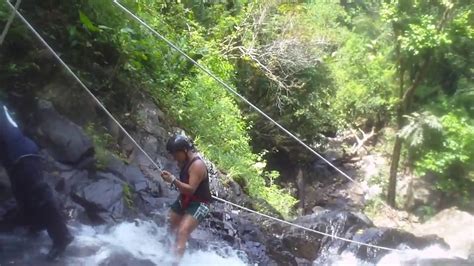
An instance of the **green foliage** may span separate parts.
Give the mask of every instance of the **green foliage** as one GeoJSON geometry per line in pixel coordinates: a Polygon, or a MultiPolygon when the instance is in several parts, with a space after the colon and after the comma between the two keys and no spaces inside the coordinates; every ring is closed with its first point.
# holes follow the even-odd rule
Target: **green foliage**
{"type": "MultiPolygon", "coordinates": [[[[266,185],[262,166],[265,162],[260,157],[252,152],[247,131],[248,125],[244,120],[238,107],[231,96],[225,91],[211,78],[206,74],[198,72],[195,76],[188,78],[181,82],[179,90],[172,96],[170,110],[175,115],[179,123],[186,126],[191,134],[195,136],[195,141],[200,150],[210,159],[216,162],[219,168],[224,170],[226,174],[244,186],[251,196],[264,199],[287,217],[290,213],[292,207],[297,201],[274,184],[266,185]]],[[[211,55],[201,62],[209,67],[212,71],[228,82],[233,71],[232,65],[217,55],[211,55]]]]}
{"type": "Polygon", "coordinates": [[[438,133],[442,130],[442,126],[438,118],[429,112],[420,113],[414,113],[410,115],[406,115],[408,122],[405,126],[399,133],[400,136],[409,142],[410,146],[417,147],[423,144],[427,134],[432,133],[429,135],[433,136],[433,133],[438,133]],[[432,132],[426,132],[430,130],[432,132]]]}
{"type": "Polygon", "coordinates": [[[79,17],[81,22],[86,29],[92,32],[96,32],[100,31],[100,29],[94,25],[90,19],[81,11],[79,11],[79,17]]]}
{"type": "MultiPolygon", "coordinates": [[[[337,49],[346,32],[341,23],[347,18],[344,10],[337,4],[317,1],[299,4],[276,1],[266,1],[250,10],[250,16],[238,26],[240,33],[236,38],[238,43],[242,43],[249,52],[239,54],[236,63],[239,82],[237,86],[244,95],[282,125],[293,132],[307,143],[319,142],[323,134],[333,134],[337,129],[336,119],[333,113],[328,111],[337,88],[334,86],[329,67],[324,61],[337,49]]],[[[243,105],[242,109],[255,126],[250,129],[254,147],[260,150],[283,150],[295,153],[302,163],[315,159],[306,150],[267,120],[243,105]]]]}
{"type": "Polygon", "coordinates": [[[417,211],[417,213],[421,220],[421,222],[425,222],[434,216],[437,212],[435,208],[431,206],[425,205],[423,206],[421,206],[417,211]]]}
{"type": "Polygon", "coordinates": [[[134,207],[133,194],[132,189],[129,184],[124,184],[122,188],[123,190],[123,199],[124,199],[126,204],[129,209],[134,209],[134,207]]]}
{"type": "Polygon", "coordinates": [[[445,32],[439,34],[437,26],[438,20],[432,15],[424,14],[419,17],[418,23],[413,23],[408,25],[408,30],[405,31],[404,35],[400,37],[401,44],[401,48],[411,54],[415,56],[427,50],[430,50],[441,46],[445,44],[450,44],[451,42],[445,32]]]}
{"type": "MultiPolygon", "coordinates": [[[[411,161],[419,174],[434,172],[439,176],[437,186],[448,194],[465,198],[470,197],[474,175],[473,105],[474,7],[470,1],[438,1],[398,0],[381,3],[376,1],[252,1],[244,0],[212,1],[122,0],[124,4],[192,57],[213,71],[216,75],[235,87],[256,105],[306,142],[320,146],[322,137],[331,136],[350,127],[385,127],[396,119],[395,109],[402,103],[403,91],[412,85],[425,62],[430,62],[406,113],[405,125],[399,134],[410,143],[411,161]]],[[[194,137],[200,150],[224,172],[242,184],[252,197],[265,200],[288,217],[296,201],[287,191],[278,187],[278,174],[267,167],[263,150],[283,150],[292,152],[292,163],[311,163],[315,158],[270,123],[225,92],[221,86],[135,22],[127,19],[123,12],[108,1],[86,0],[63,0],[52,11],[48,1],[21,5],[35,25],[43,25],[42,34],[62,52],[62,56],[93,89],[95,94],[116,114],[134,113],[131,99],[146,92],[182,127],[194,137]]],[[[24,77],[40,71],[39,62],[27,53],[16,55],[17,45],[0,55],[0,61],[11,55],[13,61],[0,65],[1,86],[15,85],[24,77]]],[[[95,145],[98,167],[104,167],[111,155],[121,156],[111,137],[103,129],[91,124],[85,128],[95,145]]],[[[14,25],[7,39],[21,43],[32,42],[31,35],[22,27],[14,25]]],[[[127,127],[138,126],[133,117],[121,116],[127,127]]],[[[369,212],[376,212],[380,202],[375,201],[367,207],[369,212]]],[[[0,4],[0,18],[3,22],[9,14],[0,4]]],[[[382,176],[370,181],[382,185],[386,183],[382,176]]],[[[130,198],[131,190],[124,186],[124,198],[130,198]]]]}
{"type": "MultiPolygon", "coordinates": [[[[224,172],[242,184],[252,197],[265,199],[284,215],[289,215],[296,200],[273,184],[267,184],[265,174],[256,165],[264,162],[258,155],[253,153],[249,143],[250,139],[247,132],[249,126],[243,117],[234,99],[218,84],[211,78],[190,64],[183,58],[171,51],[166,45],[135,25],[112,20],[104,16],[104,12],[97,12],[105,7],[94,1],[89,3],[96,14],[96,22],[82,14],[81,23],[92,33],[99,31],[106,36],[108,42],[112,41],[120,51],[122,70],[128,77],[139,82],[141,88],[145,88],[161,106],[167,110],[170,117],[174,117],[180,126],[184,127],[195,138],[198,148],[224,172]]],[[[200,17],[206,23],[220,25],[218,29],[209,32],[195,20],[195,13],[189,11],[179,4],[169,5],[164,1],[139,1],[134,3],[130,1],[127,5],[136,11],[138,15],[196,59],[202,58],[199,62],[211,69],[216,75],[230,83],[233,83],[234,66],[219,53],[214,40],[207,40],[203,37],[210,34],[216,37],[230,29],[235,21],[226,15],[225,22],[210,15],[219,13],[224,7],[219,4],[213,5],[207,19],[200,17]],[[174,16],[182,15],[186,20],[172,20],[168,13],[173,13],[174,16]]],[[[101,38],[96,41],[102,42],[101,38]]]]}
{"type": "Polygon", "coordinates": [[[91,139],[94,145],[95,156],[96,162],[96,167],[99,169],[104,169],[108,164],[113,155],[119,158],[123,158],[124,157],[119,150],[113,138],[107,131],[103,129],[99,129],[94,123],[88,123],[84,128],[85,132],[91,139]]]}
{"type": "MultiPolygon", "coordinates": [[[[385,36],[380,36],[376,39],[372,39],[356,34],[352,34],[338,51],[334,55],[332,59],[331,69],[334,80],[338,86],[336,96],[332,102],[330,111],[335,114],[338,114],[339,120],[343,125],[349,125],[355,127],[362,127],[368,124],[384,123],[388,121],[392,115],[395,103],[393,79],[395,68],[392,62],[387,61],[387,57],[391,51],[387,46],[387,41],[385,36]]],[[[353,31],[358,31],[357,26],[353,31]]],[[[370,25],[375,28],[378,25],[370,25]]]]}
{"type": "Polygon", "coordinates": [[[441,124],[443,129],[442,134],[442,142],[435,145],[425,145],[425,149],[420,152],[420,158],[416,163],[416,167],[419,174],[425,174],[428,172],[436,173],[439,177],[436,185],[438,189],[463,200],[467,200],[472,196],[471,193],[474,186],[474,125],[474,121],[466,118],[466,113],[461,111],[454,110],[440,117],[441,124]]]}
{"type": "Polygon", "coordinates": [[[380,197],[376,197],[366,202],[363,212],[372,220],[373,220],[381,215],[381,210],[383,210],[384,206],[383,199],[380,197]]]}

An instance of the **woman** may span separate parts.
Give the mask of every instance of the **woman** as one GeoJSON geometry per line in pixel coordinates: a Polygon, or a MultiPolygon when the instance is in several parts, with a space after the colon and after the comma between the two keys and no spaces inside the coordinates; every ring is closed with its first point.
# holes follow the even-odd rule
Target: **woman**
{"type": "Polygon", "coordinates": [[[210,193],[208,172],[205,164],[196,152],[192,143],[187,137],[180,135],[176,135],[169,139],[166,149],[178,163],[181,169],[179,179],[167,171],[163,171],[161,175],[164,180],[171,183],[179,190],[180,194],[178,198],[171,206],[171,210],[169,216],[171,228],[176,235],[175,254],[178,262],[184,253],[187,241],[192,231],[196,229],[199,224],[209,213],[209,204],[212,198],[210,193]]]}

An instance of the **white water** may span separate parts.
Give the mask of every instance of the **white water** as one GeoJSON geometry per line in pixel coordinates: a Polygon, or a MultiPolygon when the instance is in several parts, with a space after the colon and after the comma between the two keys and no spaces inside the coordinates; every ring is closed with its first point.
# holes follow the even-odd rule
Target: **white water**
{"type": "MultiPolygon", "coordinates": [[[[108,229],[104,227],[93,227],[81,225],[75,232],[76,238],[72,246],[80,250],[89,249],[94,251],[84,256],[79,255],[70,256],[66,262],[70,265],[98,265],[119,254],[126,254],[135,258],[148,260],[157,265],[171,265],[172,259],[170,246],[172,241],[171,237],[166,229],[158,226],[153,221],[140,221],[135,223],[122,223],[108,229]]],[[[183,257],[181,265],[223,265],[227,266],[248,265],[246,257],[244,253],[233,249],[223,242],[207,241],[205,250],[188,250],[183,257]]],[[[438,246],[434,245],[422,250],[407,250],[403,252],[393,252],[384,256],[376,265],[416,265],[418,261],[425,259],[456,258],[452,253],[438,246]]],[[[346,253],[332,260],[332,265],[358,265],[371,266],[375,265],[357,259],[353,254],[346,253]]],[[[128,265],[135,265],[132,260],[128,265]]]]}
{"type": "MultiPolygon", "coordinates": [[[[165,228],[159,227],[152,221],[138,221],[134,223],[128,222],[122,223],[108,229],[104,227],[93,227],[81,225],[79,228],[74,229],[75,240],[69,249],[81,251],[70,255],[65,262],[70,265],[98,265],[106,262],[111,257],[118,254],[126,254],[126,258],[132,256],[138,259],[148,260],[157,265],[171,265],[173,258],[172,253],[170,248],[172,240],[168,232],[165,228]]],[[[245,255],[241,252],[234,250],[224,243],[214,242],[210,241],[206,250],[187,250],[181,262],[181,265],[224,265],[228,266],[247,265],[245,255]]],[[[133,260],[130,264],[134,264],[133,260]]]]}
{"type": "MultiPolygon", "coordinates": [[[[63,259],[57,264],[52,265],[70,265],[75,266],[104,265],[109,266],[122,265],[145,266],[152,265],[171,265],[173,258],[171,254],[172,237],[165,228],[157,225],[152,221],[137,221],[135,222],[125,222],[111,227],[101,226],[94,227],[82,225],[78,225],[71,227],[76,239],[68,248],[63,259]]],[[[198,230],[192,234],[192,239],[197,239],[203,248],[188,248],[182,260],[181,265],[222,265],[229,266],[249,264],[246,255],[241,251],[235,250],[223,241],[216,240],[203,230],[198,230]]],[[[12,234],[0,234],[0,247],[4,249],[2,254],[0,249],[0,264],[29,265],[33,262],[38,262],[43,260],[48,248],[49,239],[44,232],[38,239],[32,240],[13,232],[12,234]]],[[[435,245],[422,250],[407,250],[403,252],[393,252],[384,256],[376,265],[429,265],[422,260],[431,259],[448,259],[457,257],[453,253],[435,245]]],[[[360,260],[350,253],[332,256],[326,265],[351,265],[376,266],[360,260]]],[[[51,265],[41,263],[36,265],[51,265]]],[[[453,262],[447,263],[454,266],[453,262]]]]}
{"type": "Polygon", "coordinates": [[[336,258],[331,265],[335,265],[339,266],[346,265],[371,266],[384,266],[388,265],[393,266],[420,265],[428,265],[419,262],[421,261],[431,259],[452,259],[457,258],[452,251],[446,250],[441,247],[437,245],[433,245],[421,250],[408,249],[401,252],[392,252],[386,255],[376,264],[365,262],[358,259],[351,253],[344,253],[336,258]]]}
{"type": "Polygon", "coordinates": [[[394,252],[390,253],[385,256],[379,261],[378,265],[403,265],[410,264],[410,262],[415,262],[420,260],[431,259],[452,259],[457,258],[452,251],[444,249],[438,245],[433,245],[421,250],[412,250],[412,249],[401,252],[394,252]]]}

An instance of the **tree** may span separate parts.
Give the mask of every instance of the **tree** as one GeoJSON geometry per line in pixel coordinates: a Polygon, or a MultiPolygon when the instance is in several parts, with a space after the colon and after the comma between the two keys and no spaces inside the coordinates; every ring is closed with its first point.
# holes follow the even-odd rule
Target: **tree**
{"type": "MultiPolygon", "coordinates": [[[[404,116],[416,109],[414,102],[416,93],[421,87],[439,80],[433,79],[427,79],[427,75],[431,70],[436,56],[452,50],[452,42],[450,32],[453,22],[456,18],[465,15],[467,4],[460,1],[451,1],[443,0],[426,2],[422,1],[400,0],[383,5],[386,21],[391,24],[395,48],[395,54],[394,59],[397,63],[398,101],[396,113],[396,126],[398,130],[402,129],[405,123],[404,116]]],[[[397,173],[402,149],[403,138],[397,133],[392,154],[388,190],[387,201],[391,206],[395,207],[397,173]]]]}
{"type": "MultiPolygon", "coordinates": [[[[278,1],[258,1],[248,15],[237,28],[237,32],[225,41],[223,49],[228,56],[234,59],[238,67],[238,89],[264,111],[307,143],[314,143],[320,141],[322,134],[334,134],[336,130],[335,120],[328,111],[330,99],[335,91],[328,66],[325,61],[328,56],[337,49],[345,32],[338,21],[344,20],[345,12],[338,4],[317,2],[297,4],[278,1]]],[[[252,128],[252,136],[256,149],[281,150],[301,155],[302,161],[314,161],[313,156],[306,153],[305,149],[268,121],[243,106],[243,110],[249,110],[246,115],[256,126],[252,128]]]]}

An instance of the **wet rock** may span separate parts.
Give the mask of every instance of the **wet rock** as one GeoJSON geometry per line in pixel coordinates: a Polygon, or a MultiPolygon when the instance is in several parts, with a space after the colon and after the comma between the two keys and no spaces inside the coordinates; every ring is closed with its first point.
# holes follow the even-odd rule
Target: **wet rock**
{"type": "MultiPolygon", "coordinates": [[[[418,249],[422,249],[434,244],[440,244],[447,247],[443,240],[434,236],[425,238],[417,237],[410,233],[395,229],[389,228],[369,228],[355,234],[353,240],[364,243],[371,243],[369,244],[395,249],[405,248],[418,249]]],[[[371,247],[363,246],[354,243],[350,243],[345,250],[354,253],[359,258],[365,261],[376,262],[389,252],[389,251],[371,247]]]]}
{"type": "Polygon", "coordinates": [[[56,191],[61,193],[65,195],[69,195],[71,192],[73,187],[78,184],[87,182],[88,180],[89,175],[87,171],[83,170],[71,170],[73,171],[63,172],[60,175],[60,180],[56,183],[55,187],[54,187],[56,191]]]}
{"type": "Polygon", "coordinates": [[[160,198],[154,197],[148,193],[145,193],[141,192],[138,196],[139,200],[137,204],[138,204],[138,209],[142,211],[142,212],[146,214],[150,214],[153,212],[157,211],[161,211],[165,213],[167,213],[170,205],[175,201],[175,198],[160,198]]]}
{"type": "Polygon", "coordinates": [[[321,243],[320,237],[318,236],[311,235],[311,233],[303,231],[299,229],[295,228],[291,232],[287,232],[282,239],[282,243],[284,247],[288,250],[296,257],[304,258],[308,260],[312,260],[316,259],[317,253],[320,247],[321,243]]]}
{"type": "Polygon", "coordinates": [[[266,243],[268,255],[275,261],[277,262],[277,265],[290,265],[294,266],[298,265],[297,260],[293,254],[287,249],[280,239],[276,238],[270,238],[266,243]]]}
{"type": "MultiPolygon", "coordinates": [[[[43,73],[42,77],[51,76],[52,79],[43,87],[41,92],[34,90],[43,98],[53,103],[56,110],[61,114],[67,117],[79,125],[83,125],[91,122],[98,118],[97,115],[97,106],[95,102],[91,100],[85,100],[83,91],[77,89],[73,84],[70,79],[58,70],[54,75],[46,74],[43,69],[43,67],[49,68],[51,61],[44,61],[40,63],[43,73]]],[[[50,58],[51,54],[44,50],[39,53],[33,53],[33,57],[39,54],[50,58]]],[[[28,106],[22,106],[23,111],[28,106]]]]}
{"type": "MultiPolygon", "coordinates": [[[[294,255],[287,251],[282,244],[281,240],[272,235],[268,235],[261,230],[261,228],[248,218],[248,215],[242,215],[228,211],[223,211],[221,209],[217,212],[215,207],[209,218],[205,220],[202,226],[206,230],[212,232],[218,239],[222,239],[237,249],[244,251],[247,255],[251,264],[256,263],[264,265],[296,265],[296,261],[294,255]]],[[[216,204],[217,208],[224,208],[221,205],[216,204]]]]}
{"type": "MultiPolygon", "coordinates": [[[[258,263],[262,265],[278,265],[275,261],[275,260],[269,257],[267,247],[263,244],[259,242],[251,241],[246,241],[239,247],[247,254],[249,258],[251,263],[258,263]]],[[[284,261],[277,261],[280,263],[284,263],[284,261]]],[[[282,255],[281,257],[278,259],[281,259],[282,255]]]]}
{"type": "MultiPolygon", "coordinates": [[[[309,215],[298,218],[294,222],[298,224],[324,233],[347,237],[349,237],[361,228],[368,228],[373,224],[367,217],[362,214],[358,213],[339,211],[323,211],[318,214],[309,215]]],[[[281,232],[286,248],[296,256],[302,258],[312,261],[322,254],[326,252],[330,249],[342,252],[345,247],[345,242],[339,243],[333,239],[316,233],[310,232],[290,226],[285,226],[277,231],[281,232]]]]}
{"type": "Polygon", "coordinates": [[[406,210],[414,212],[420,211],[423,206],[432,206],[437,207],[440,203],[441,195],[440,191],[436,189],[433,185],[435,181],[436,177],[432,174],[428,174],[422,177],[412,177],[405,180],[406,184],[401,183],[399,186],[401,191],[406,186],[404,193],[400,193],[402,198],[406,198],[405,207],[406,210]]]}
{"type": "MultiPolygon", "coordinates": [[[[160,175],[160,169],[156,169],[156,168],[149,160],[145,155],[139,154],[135,159],[134,164],[138,165],[144,178],[147,182],[147,191],[152,194],[156,197],[166,197],[175,198],[177,194],[169,189],[169,184],[163,181],[160,175]]],[[[164,169],[172,172],[175,176],[179,176],[179,171],[176,166],[176,163],[172,163],[174,168],[162,167],[164,169]]],[[[162,165],[167,162],[170,160],[164,159],[162,160],[158,159],[158,165],[162,165]]],[[[137,179],[137,181],[134,185],[138,186],[139,188],[145,184],[139,184],[144,181],[137,179]]],[[[163,157],[158,156],[158,158],[162,158],[163,157]]]]}
{"type": "MultiPolygon", "coordinates": [[[[144,174],[140,168],[134,165],[127,165],[122,161],[114,157],[109,160],[106,170],[112,174],[118,177],[125,182],[131,185],[133,190],[136,192],[144,191],[153,189],[153,186],[148,178],[146,178],[144,174]]],[[[161,187],[157,189],[161,191],[161,187]]]]}
{"type": "Polygon", "coordinates": [[[148,260],[145,260],[134,257],[132,254],[124,253],[117,253],[119,252],[112,254],[109,256],[98,265],[103,266],[127,266],[131,265],[138,266],[155,266],[156,264],[148,260]]]}
{"type": "Polygon", "coordinates": [[[423,224],[415,228],[412,232],[419,236],[432,235],[436,235],[444,239],[454,253],[463,258],[467,258],[471,255],[474,255],[474,233],[471,232],[474,228],[474,216],[466,212],[453,208],[449,208],[440,212],[423,224]]]}
{"type": "Polygon", "coordinates": [[[159,109],[157,107],[151,100],[143,100],[137,107],[137,114],[139,118],[142,122],[142,129],[146,131],[149,134],[155,136],[167,136],[167,132],[162,126],[165,116],[163,112],[159,109]]]}
{"type": "Polygon", "coordinates": [[[131,165],[127,165],[129,166],[126,166],[124,171],[122,174],[123,178],[129,183],[141,182],[146,180],[145,176],[143,174],[138,167],[131,165]]]}
{"type": "Polygon", "coordinates": [[[108,221],[108,218],[117,219],[121,218],[123,215],[124,206],[122,198],[123,194],[123,185],[115,180],[105,179],[101,179],[96,182],[92,182],[85,184],[80,184],[73,187],[71,196],[74,201],[83,207],[84,207],[87,213],[93,220],[97,220],[98,223],[108,221]]]}
{"type": "Polygon", "coordinates": [[[46,147],[55,159],[60,162],[70,164],[77,164],[88,157],[92,157],[94,149],[92,142],[80,127],[59,114],[54,108],[50,102],[44,101],[40,101],[37,113],[36,114],[34,134],[37,138],[41,146],[46,147]]]}
{"type": "Polygon", "coordinates": [[[147,180],[142,172],[137,166],[133,165],[126,165],[123,161],[119,159],[114,156],[111,156],[106,167],[105,168],[106,171],[111,173],[128,183],[133,183],[138,181],[147,180]]]}

